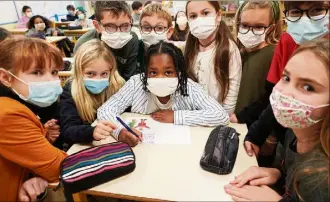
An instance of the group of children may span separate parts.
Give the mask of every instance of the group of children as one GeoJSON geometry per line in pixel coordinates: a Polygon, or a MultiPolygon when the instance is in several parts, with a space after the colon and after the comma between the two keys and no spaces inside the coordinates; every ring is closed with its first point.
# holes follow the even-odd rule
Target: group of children
{"type": "MultiPolygon", "coordinates": [[[[236,201],[328,201],[329,172],[329,42],[318,38],[329,36],[329,2],[285,2],[285,17],[288,23],[287,33],[282,33],[282,16],[278,1],[244,2],[237,10],[233,37],[221,16],[220,5],[217,1],[188,1],[185,13],[177,13],[174,25],[187,34],[177,33],[177,38],[186,37],[184,53],[169,40],[175,32],[169,12],[161,4],[155,3],[143,7],[140,19],[141,42],[131,29],[133,21],[129,5],[122,1],[97,1],[94,6],[95,12],[94,29],[82,36],[76,43],[72,76],[66,83],[62,90],[57,74],[64,65],[59,50],[46,42],[36,39],[10,37],[0,43],[0,104],[7,107],[0,110],[0,165],[1,171],[0,200],[13,201],[22,200],[29,194],[27,189],[39,184],[47,184],[42,180],[53,181],[58,180],[60,164],[67,154],[53,146],[60,140],[70,145],[76,143],[88,143],[94,140],[103,140],[109,135],[134,147],[143,137],[137,130],[138,138],[118,124],[115,117],[126,111],[149,115],[158,122],[195,126],[209,126],[228,125],[229,121],[248,124],[249,130],[244,145],[248,154],[257,156],[263,143],[274,145],[282,138],[284,149],[283,164],[280,168],[254,167],[250,168],[225,186],[225,190],[236,201]],[[285,190],[274,191],[269,185],[285,185],[285,190]],[[28,172],[41,178],[27,179],[28,172]],[[90,126],[97,119],[97,126],[90,126]],[[267,137],[274,130],[276,135],[267,137]],[[53,113],[45,114],[46,110],[53,113]]],[[[43,193],[41,189],[35,190],[36,195],[43,193]]],[[[43,21],[35,24],[42,26],[43,21]]]]}

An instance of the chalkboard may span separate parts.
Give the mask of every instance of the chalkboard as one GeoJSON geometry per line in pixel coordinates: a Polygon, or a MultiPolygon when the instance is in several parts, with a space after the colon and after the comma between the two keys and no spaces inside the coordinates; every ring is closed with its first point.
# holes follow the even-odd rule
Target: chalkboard
{"type": "Polygon", "coordinates": [[[4,24],[17,22],[19,18],[18,14],[15,7],[14,1],[0,1],[0,24],[4,24]]]}
{"type": "Polygon", "coordinates": [[[54,16],[55,14],[60,15],[66,15],[67,13],[66,6],[75,3],[72,1],[15,1],[16,7],[20,15],[21,15],[21,11],[23,6],[26,5],[30,6],[34,15],[41,15],[50,18],[54,16]]]}

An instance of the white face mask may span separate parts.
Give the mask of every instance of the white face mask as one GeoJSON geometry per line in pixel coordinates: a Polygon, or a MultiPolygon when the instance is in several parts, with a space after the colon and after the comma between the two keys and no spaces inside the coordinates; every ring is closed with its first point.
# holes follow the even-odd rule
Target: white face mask
{"type": "Polygon", "coordinates": [[[165,32],[162,34],[158,34],[153,31],[148,34],[143,33],[141,34],[141,38],[145,45],[148,47],[154,44],[156,44],[161,41],[166,41],[167,39],[167,32],[165,32]]]}
{"type": "Polygon", "coordinates": [[[252,30],[249,30],[246,34],[242,34],[238,32],[238,38],[243,45],[247,48],[253,48],[257,46],[263,42],[265,41],[265,36],[268,29],[266,29],[264,34],[260,35],[257,35],[253,34],[252,30]]]}
{"type": "Polygon", "coordinates": [[[27,12],[26,15],[27,17],[31,18],[33,16],[32,12],[27,12]]]}
{"type": "Polygon", "coordinates": [[[130,32],[117,32],[110,34],[105,31],[103,31],[101,36],[101,40],[105,42],[108,46],[114,49],[119,49],[125,46],[132,38],[132,36],[130,32]]]}
{"type": "Polygon", "coordinates": [[[186,17],[178,17],[176,21],[176,22],[179,26],[183,25],[187,25],[186,24],[188,21],[186,17]]]}
{"type": "Polygon", "coordinates": [[[41,31],[43,31],[44,30],[46,26],[45,27],[45,23],[38,23],[40,24],[36,24],[34,25],[36,30],[41,31]]]}
{"type": "Polygon", "coordinates": [[[85,17],[85,15],[83,14],[79,14],[78,17],[80,20],[84,19],[85,17]]]}
{"type": "Polygon", "coordinates": [[[190,29],[192,35],[199,39],[205,39],[209,37],[215,30],[217,26],[216,25],[216,16],[213,16],[209,17],[197,17],[196,19],[189,21],[188,21],[190,29]]]}
{"type": "Polygon", "coordinates": [[[58,98],[62,93],[63,91],[60,82],[60,80],[51,81],[33,82],[26,82],[19,78],[15,76],[15,75],[8,71],[8,73],[23,83],[27,85],[29,89],[29,93],[28,97],[26,97],[20,94],[15,90],[12,88],[13,91],[23,100],[30,103],[40,107],[47,107],[51,105],[58,100],[58,98]]]}
{"type": "Polygon", "coordinates": [[[159,97],[165,97],[172,94],[177,90],[178,86],[178,79],[177,77],[175,78],[148,78],[147,81],[148,85],[147,86],[148,90],[153,94],[159,97]]]}

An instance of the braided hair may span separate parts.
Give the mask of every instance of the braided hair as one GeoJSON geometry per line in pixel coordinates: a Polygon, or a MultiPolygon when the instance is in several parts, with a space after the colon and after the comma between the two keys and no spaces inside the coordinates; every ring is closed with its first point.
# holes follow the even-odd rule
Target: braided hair
{"type": "Polygon", "coordinates": [[[184,58],[182,51],[177,47],[171,43],[161,41],[158,43],[150,46],[147,51],[146,63],[147,67],[145,69],[144,73],[141,74],[141,80],[143,84],[143,90],[148,91],[147,87],[148,71],[150,58],[155,54],[166,54],[172,57],[172,59],[174,63],[175,70],[178,77],[178,87],[176,91],[179,91],[181,95],[186,96],[188,96],[187,89],[187,84],[188,76],[184,58]]]}

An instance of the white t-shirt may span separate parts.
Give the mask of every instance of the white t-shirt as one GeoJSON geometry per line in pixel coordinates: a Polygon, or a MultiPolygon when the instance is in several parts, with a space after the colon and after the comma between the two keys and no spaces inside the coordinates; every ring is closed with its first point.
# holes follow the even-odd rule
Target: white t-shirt
{"type": "Polygon", "coordinates": [[[229,49],[230,53],[229,72],[229,90],[226,98],[223,103],[220,102],[221,98],[219,97],[221,90],[221,86],[217,82],[215,73],[214,68],[214,59],[215,55],[216,47],[214,47],[208,50],[203,52],[199,52],[196,58],[194,65],[194,71],[198,81],[209,94],[220,103],[222,104],[225,110],[229,113],[233,112],[235,109],[241,78],[242,71],[242,67],[241,56],[239,50],[233,41],[230,40],[230,45],[229,49]]]}
{"type": "Polygon", "coordinates": [[[173,104],[172,95],[169,101],[165,104],[162,104],[154,94],[150,93],[149,92],[148,98],[147,113],[148,114],[150,114],[160,110],[171,110],[173,104]]]}

